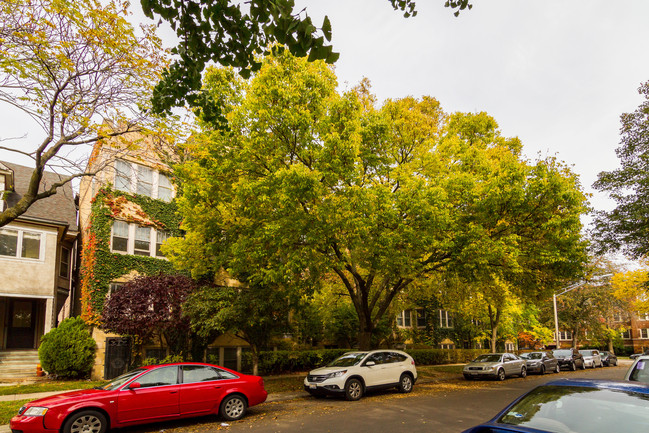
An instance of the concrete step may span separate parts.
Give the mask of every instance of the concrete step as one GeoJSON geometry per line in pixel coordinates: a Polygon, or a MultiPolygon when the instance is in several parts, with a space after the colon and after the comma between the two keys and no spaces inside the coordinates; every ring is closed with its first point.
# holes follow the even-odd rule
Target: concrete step
{"type": "Polygon", "coordinates": [[[9,351],[0,351],[0,380],[11,380],[32,379],[36,377],[36,367],[40,362],[37,350],[11,350],[9,351]]]}

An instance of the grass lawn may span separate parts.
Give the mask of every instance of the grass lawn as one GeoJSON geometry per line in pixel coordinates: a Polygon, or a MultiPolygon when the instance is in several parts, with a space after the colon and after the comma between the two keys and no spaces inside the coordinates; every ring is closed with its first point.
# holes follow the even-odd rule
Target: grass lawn
{"type": "Polygon", "coordinates": [[[77,380],[75,381],[46,381],[23,385],[0,386],[0,395],[26,394],[43,392],[60,391],[91,388],[106,383],[106,381],[93,381],[77,380]]]}
{"type": "Polygon", "coordinates": [[[26,403],[31,400],[16,400],[14,401],[0,402],[0,425],[4,425],[9,424],[10,419],[17,414],[19,409],[26,403]]]}

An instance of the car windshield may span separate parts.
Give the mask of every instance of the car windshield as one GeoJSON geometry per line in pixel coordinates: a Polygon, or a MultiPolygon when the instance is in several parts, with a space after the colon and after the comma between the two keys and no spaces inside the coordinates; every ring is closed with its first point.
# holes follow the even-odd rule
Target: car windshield
{"type": "Polygon", "coordinates": [[[138,368],[122,375],[114,379],[108,383],[104,385],[97,387],[97,389],[110,390],[114,390],[120,387],[134,377],[145,371],[146,370],[142,368],[138,368]]]}
{"type": "Polygon", "coordinates": [[[521,358],[526,359],[534,360],[537,359],[542,359],[542,354],[538,352],[533,352],[535,353],[525,353],[520,355],[521,358]]]}
{"type": "Polygon", "coordinates": [[[621,432],[644,431],[649,422],[649,396],[645,394],[625,391],[577,386],[542,386],[532,391],[499,418],[499,423],[528,427],[544,431],[582,433],[605,432],[621,432]]]}
{"type": "Polygon", "coordinates": [[[500,362],[501,358],[501,355],[495,354],[483,354],[485,355],[481,355],[474,360],[473,362],[500,362]]]}
{"type": "Polygon", "coordinates": [[[572,356],[572,351],[568,350],[556,350],[552,353],[556,356],[554,357],[559,357],[563,358],[572,356]]]}
{"type": "Polygon", "coordinates": [[[329,367],[347,367],[355,365],[359,363],[368,353],[347,353],[328,364],[329,367]]]}
{"type": "Polygon", "coordinates": [[[582,355],[591,356],[593,355],[593,351],[591,350],[581,350],[579,351],[582,355]]]}

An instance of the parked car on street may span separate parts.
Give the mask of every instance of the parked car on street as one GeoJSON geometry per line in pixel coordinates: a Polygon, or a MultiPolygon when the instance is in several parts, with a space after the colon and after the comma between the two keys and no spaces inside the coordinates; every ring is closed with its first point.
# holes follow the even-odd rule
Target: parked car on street
{"type": "Polygon", "coordinates": [[[599,350],[591,349],[583,349],[578,351],[583,355],[585,366],[590,368],[603,367],[603,364],[599,350]]]}
{"type": "Polygon", "coordinates": [[[485,423],[464,431],[464,433],[544,432],[567,433],[632,432],[645,431],[649,422],[649,385],[638,383],[598,380],[575,379],[571,380],[564,379],[550,382],[540,386],[518,398],[492,419],[485,423]]]}
{"type": "Polygon", "coordinates": [[[578,368],[585,369],[584,357],[580,352],[573,348],[574,349],[557,349],[553,350],[553,354],[557,359],[559,363],[560,368],[566,368],[574,372],[578,368]]]}
{"type": "Polygon", "coordinates": [[[224,420],[237,420],[245,415],[247,408],[265,402],[267,395],[262,377],[242,374],[219,366],[200,363],[176,363],[142,367],[131,371],[100,387],[64,393],[32,401],[20,408],[18,415],[12,418],[10,424],[11,430],[26,433],[60,432],[65,433],[104,433],[109,429],[147,423],[213,414],[219,414],[224,420]]]}
{"type": "Polygon", "coordinates": [[[463,371],[464,378],[468,380],[478,378],[494,378],[502,381],[508,376],[515,376],[526,377],[527,373],[526,361],[516,355],[509,353],[492,353],[488,354],[483,354],[464,366],[463,371]]]}
{"type": "Polygon", "coordinates": [[[304,381],[304,389],[312,395],[318,397],[329,395],[343,396],[348,400],[352,401],[360,399],[366,392],[379,389],[396,388],[403,393],[410,393],[417,379],[417,373],[414,360],[411,356],[404,352],[396,350],[375,350],[373,351],[359,351],[346,353],[326,366],[310,371],[304,381]]]}
{"type": "Polygon", "coordinates": [[[560,373],[560,369],[558,361],[551,352],[541,351],[534,352],[521,353],[520,357],[526,361],[527,373],[534,373],[545,374],[546,370],[548,372],[560,373]]]}
{"type": "Polygon", "coordinates": [[[649,383],[649,355],[641,355],[636,358],[634,362],[627,372],[625,376],[625,380],[637,382],[649,383]]]}
{"type": "Polygon", "coordinates": [[[602,362],[604,366],[617,366],[618,362],[617,356],[613,353],[608,351],[601,351],[600,353],[602,362]]]}

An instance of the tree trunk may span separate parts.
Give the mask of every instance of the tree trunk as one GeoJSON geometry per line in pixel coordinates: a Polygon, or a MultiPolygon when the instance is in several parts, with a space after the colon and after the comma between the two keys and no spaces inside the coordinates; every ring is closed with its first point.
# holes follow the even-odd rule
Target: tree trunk
{"type": "Polygon", "coordinates": [[[254,375],[258,375],[259,371],[259,354],[257,346],[251,344],[250,346],[251,350],[252,364],[252,374],[254,375]]]}
{"type": "Polygon", "coordinates": [[[497,329],[499,324],[500,314],[501,314],[500,309],[496,308],[495,315],[491,305],[488,305],[488,312],[490,323],[491,330],[490,347],[490,351],[493,353],[497,352],[497,329]]]}
{"type": "Polygon", "coordinates": [[[358,341],[359,349],[362,350],[371,350],[371,341],[372,331],[370,330],[360,330],[358,336],[358,341]]]}
{"type": "Polygon", "coordinates": [[[609,336],[608,341],[608,351],[613,354],[614,354],[613,341],[612,337],[609,336]]]}

